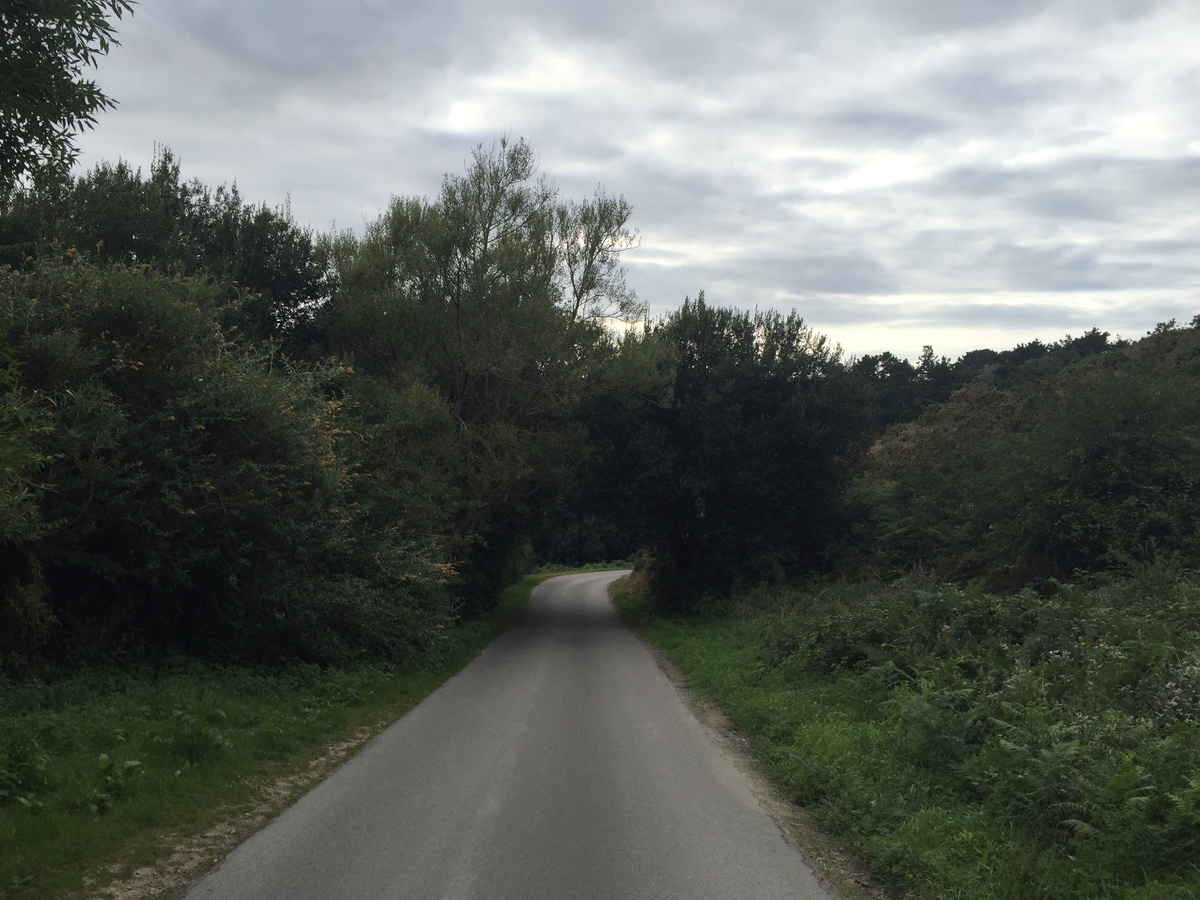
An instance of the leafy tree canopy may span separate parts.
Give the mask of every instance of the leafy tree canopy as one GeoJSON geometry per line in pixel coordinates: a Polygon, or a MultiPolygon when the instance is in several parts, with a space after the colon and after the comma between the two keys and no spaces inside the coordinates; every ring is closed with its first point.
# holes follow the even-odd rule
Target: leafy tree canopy
{"type": "Polygon", "coordinates": [[[527,563],[528,534],[541,523],[547,505],[572,478],[577,462],[586,452],[586,434],[573,416],[584,398],[627,389],[645,373],[637,366],[618,364],[622,346],[605,322],[638,319],[645,310],[624,281],[621,254],[637,245],[637,233],[628,227],[631,205],[600,190],[584,201],[564,200],[538,169],[527,141],[502,139],[493,145],[477,147],[464,173],[447,175],[436,198],[397,198],[361,238],[348,232],[330,237],[321,248],[330,265],[330,300],[315,318],[330,351],[353,362],[360,375],[380,383],[361,391],[364,434],[395,451],[368,454],[375,483],[390,491],[441,498],[456,546],[465,548],[475,596],[489,599],[494,584],[527,563]],[[447,463],[437,468],[439,479],[413,474],[424,467],[410,455],[417,444],[447,463]],[[421,414],[394,418],[383,411],[412,403],[421,414]],[[419,481],[429,491],[412,491],[419,481]]]}
{"type": "Polygon", "coordinates": [[[680,590],[725,589],[738,581],[777,580],[812,567],[838,528],[838,497],[845,474],[843,457],[856,441],[862,425],[856,382],[848,376],[839,348],[804,324],[795,311],[786,317],[775,311],[746,312],[708,305],[702,296],[685,304],[651,332],[674,363],[674,397],[668,406],[645,409],[643,425],[628,446],[630,478],[640,509],[646,544],[657,553],[664,588],[680,590]]]}
{"type": "Polygon", "coordinates": [[[78,130],[94,125],[96,112],[116,105],[83,73],[115,44],[113,21],[132,11],[132,0],[7,0],[0,8],[0,187],[8,189],[27,176],[64,176],[78,155],[72,138],[78,130]]]}
{"type": "Polygon", "coordinates": [[[311,232],[295,223],[287,206],[276,209],[244,202],[236,185],[211,189],[196,180],[182,180],[180,163],[168,147],[157,150],[148,174],[125,163],[102,162],[82,175],[11,190],[0,216],[0,262],[19,268],[55,248],[74,248],[102,261],[152,267],[170,274],[201,275],[248,290],[228,292],[236,307],[225,312],[225,322],[237,325],[246,340],[300,338],[315,308],[326,298],[325,273],[311,232]]]}

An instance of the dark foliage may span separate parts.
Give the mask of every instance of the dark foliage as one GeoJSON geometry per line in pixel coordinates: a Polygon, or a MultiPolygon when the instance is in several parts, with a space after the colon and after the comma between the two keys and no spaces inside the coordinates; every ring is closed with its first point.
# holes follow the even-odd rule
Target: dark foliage
{"type": "Polygon", "coordinates": [[[95,124],[95,114],[115,104],[83,73],[115,44],[113,21],[132,11],[131,0],[7,0],[0,9],[0,192],[5,192],[27,176],[46,178],[62,177],[68,171],[77,154],[73,141],[75,132],[95,124]]]}
{"type": "Polygon", "coordinates": [[[780,580],[817,564],[830,539],[840,531],[839,497],[847,472],[845,456],[863,430],[861,393],[842,365],[838,349],[808,328],[796,314],[748,313],[708,305],[702,297],[683,306],[652,332],[674,363],[673,399],[668,406],[646,408],[642,425],[628,441],[625,452],[639,463],[631,478],[648,545],[657,553],[663,581],[680,599],[704,588],[723,590],[742,580],[780,580]]]}
{"type": "Polygon", "coordinates": [[[447,620],[449,606],[433,587],[443,578],[437,557],[385,531],[361,535],[353,528],[352,476],[340,454],[339,403],[324,399],[337,368],[286,369],[268,351],[252,351],[228,340],[219,325],[223,293],[201,282],[118,266],[102,270],[70,259],[65,262],[43,260],[24,273],[11,272],[0,285],[0,334],[22,363],[12,396],[39,426],[28,437],[39,456],[35,527],[7,531],[0,552],[23,561],[23,574],[7,585],[6,616],[18,623],[4,652],[20,655],[36,648],[20,639],[41,639],[46,653],[60,658],[155,654],[174,649],[222,658],[260,659],[293,655],[326,661],[360,657],[409,659],[432,639],[434,625],[447,620]]]}
{"type": "Polygon", "coordinates": [[[311,317],[327,294],[324,266],[317,254],[313,234],[295,224],[287,207],[276,209],[244,203],[236,187],[211,190],[197,181],[182,182],[179,163],[168,149],[161,149],[146,176],[124,163],[101,163],[84,175],[14,191],[5,200],[4,216],[0,216],[0,262],[19,268],[40,256],[74,249],[99,262],[152,267],[167,274],[205,277],[226,288],[222,321],[227,326],[237,326],[240,340],[261,342],[271,339],[304,351],[311,339],[311,317]]]}
{"type": "Polygon", "coordinates": [[[1172,552],[1194,560],[1200,548],[1197,513],[1200,508],[1200,331],[1174,329],[1076,364],[1051,377],[1002,392],[975,382],[909,425],[896,426],[873,450],[854,493],[870,523],[863,532],[868,550],[901,565],[933,566],[950,577],[982,576],[1010,585],[1112,569],[1172,552]]]}

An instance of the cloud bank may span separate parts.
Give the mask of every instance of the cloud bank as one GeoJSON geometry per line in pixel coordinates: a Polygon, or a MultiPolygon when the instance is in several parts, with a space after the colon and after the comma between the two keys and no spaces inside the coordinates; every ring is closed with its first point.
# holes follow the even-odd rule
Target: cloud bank
{"type": "Polygon", "coordinates": [[[172,147],[189,175],[213,184],[236,180],[245,196],[276,204],[289,197],[295,217],[317,229],[356,228],[376,217],[392,195],[433,195],[446,171],[460,171],[473,146],[507,133],[531,139],[547,175],[569,196],[588,196],[599,182],[632,202],[643,246],[628,257],[629,282],[658,314],[703,290],[713,303],[792,309],[855,353],[890,350],[913,358],[925,343],[952,357],[973,348],[1054,339],[1095,326],[1133,338],[1169,317],[1190,321],[1200,302],[1200,6],[1189,2],[921,2],[806,4],[666,0],[599,4],[444,2],[269,3],[264,0],[141,0],[97,78],[121,106],[81,139],[85,163],[120,157],[145,165],[156,142],[172,147]]]}

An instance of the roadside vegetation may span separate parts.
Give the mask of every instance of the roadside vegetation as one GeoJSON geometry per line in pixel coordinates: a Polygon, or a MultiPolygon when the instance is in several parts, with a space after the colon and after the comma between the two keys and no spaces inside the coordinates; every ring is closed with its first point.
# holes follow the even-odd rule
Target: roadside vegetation
{"type": "Polygon", "coordinates": [[[914,897],[1048,897],[1179,898],[1200,896],[1200,523],[1199,328],[1165,323],[1137,343],[1125,343],[1001,390],[974,378],[909,422],[897,422],[857,453],[836,503],[824,508],[826,525],[845,517],[824,546],[824,559],[802,578],[743,575],[739,581],[680,592],[662,558],[667,543],[643,555],[618,604],[752,740],[760,759],[786,790],[862,851],[883,879],[914,897]]]}
{"type": "Polygon", "coordinates": [[[0,679],[0,859],[0,896],[10,898],[91,897],[109,881],[170,855],[178,845],[215,824],[240,825],[243,815],[272,816],[323,773],[330,746],[338,749],[336,762],[406,712],[466,663],[508,624],[538,583],[564,570],[549,567],[503,590],[491,614],[444,629],[442,663],[410,672],[380,662],[324,668],[309,664],[265,667],[221,666],[179,656],[131,668],[91,668],[52,681],[0,679]]]}
{"type": "Polygon", "coordinates": [[[1029,591],[1003,595],[916,577],[889,583],[817,584],[744,593],[699,615],[657,616],[643,580],[625,585],[617,604],[687,675],[694,687],[723,707],[775,781],[869,859],[879,877],[914,898],[974,897],[983,898],[1069,897],[1192,898],[1200,891],[1200,638],[1196,627],[1200,580],[1168,565],[1153,565],[1127,579],[1090,589],[1062,586],[1048,597],[1029,591]]]}

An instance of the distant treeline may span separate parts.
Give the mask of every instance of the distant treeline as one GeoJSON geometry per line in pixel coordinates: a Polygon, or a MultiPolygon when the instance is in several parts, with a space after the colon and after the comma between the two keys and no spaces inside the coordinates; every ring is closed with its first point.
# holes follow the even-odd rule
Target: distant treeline
{"type": "Polygon", "coordinates": [[[118,162],[63,181],[10,190],[0,205],[0,577],[0,653],[7,671],[180,653],[233,661],[384,659],[415,666],[439,654],[439,627],[487,608],[498,586],[535,564],[639,557],[674,603],[753,582],[789,580],[817,570],[920,569],[1019,584],[1111,569],[1168,552],[1196,559],[1199,331],[1166,323],[1138,344],[1112,341],[1106,332],[947,359],[927,348],[915,364],[888,354],[851,359],[797,316],[711,306],[702,295],[655,321],[625,283],[620,255],[638,243],[625,199],[604,194],[568,201],[537,174],[529,145],[505,141],[484,149],[432,199],[399,198],[363,233],[316,234],[295,224],[289,210],[245,203],[236,189],[185,182],[168,150],[145,173],[118,162]]]}

